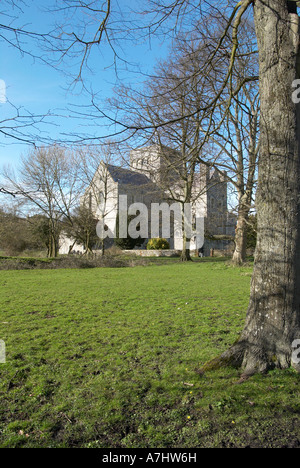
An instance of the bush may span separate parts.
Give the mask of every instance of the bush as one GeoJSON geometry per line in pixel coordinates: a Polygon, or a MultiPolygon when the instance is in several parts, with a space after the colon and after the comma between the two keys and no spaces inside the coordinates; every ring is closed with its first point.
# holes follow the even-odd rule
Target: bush
{"type": "MultiPolygon", "coordinates": [[[[119,214],[117,215],[116,224],[116,232],[117,236],[115,237],[114,242],[117,247],[122,250],[132,250],[136,247],[140,247],[144,242],[145,240],[140,237],[136,239],[131,238],[128,234],[128,238],[120,238],[119,235],[119,214]]],[[[129,227],[130,222],[135,219],[135,216],[128,216],[127,221],[127,226],[129,227]]]]}
{"type": "Polygon", "coordinates": [[[115,244],[114,243],[111,247],[107,248],[105,253],[107,257],[108,256],[118,256],[123,255],[123,250],[120,248],[115,244]]]}
{"type": "Polygon", "coordinates": [[[0,248],[4,251],[6,255],[12,256],[20,254],[27,250],[29,253],[30,251],[43,250],[46,246],[45,239],[49,238],[44,231],[49,225],[49,221],[46,217],[40,216],[36,216],[25,218],[19,217],[13,213],[3,211],[0,207],[0,248]]]}
{"type": "Polygon", "coordinates": [[[170,249],[170,246],[167,240],[163,238],[156,238],[149,240],[149,241],[147,245],[147,250],[166,250],[170,249]]]}
{"type": "Polygon", "coordinates": [[[89,257],[85,256],[66,256],[53,259],[5,257],[0,257],[0,271],[5,270],[12,270],[55,269],[81,269],[104,268],[119,268],[139,266],[143,266],[147,264],[147,260],[140,258],[131,258],[122,257],[119,255],[114,255],[110,255],[89,257]]]}

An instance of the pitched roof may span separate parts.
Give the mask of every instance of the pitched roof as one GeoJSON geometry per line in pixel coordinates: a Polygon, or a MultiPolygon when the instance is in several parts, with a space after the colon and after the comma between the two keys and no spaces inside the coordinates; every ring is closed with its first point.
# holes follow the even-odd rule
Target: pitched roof
{"type": "Polygon", "coordinates": [[[136,186],[146,185],[153,184],[150,180],[146,175],[138,173],[133,171],[108,164],[106,164],[106,166],[111,176],[115,182],[119,182],[123,184],[126,184],[136,186]]]}

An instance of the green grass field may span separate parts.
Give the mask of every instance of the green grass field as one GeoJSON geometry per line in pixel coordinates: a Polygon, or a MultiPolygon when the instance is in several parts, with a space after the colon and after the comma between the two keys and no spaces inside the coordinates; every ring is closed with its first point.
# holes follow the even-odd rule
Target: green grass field
{"type": "Polygon", "coordinates": [[[292,371],[275,371],[263,376],[256,376],[238,386],[239,372],[231,367],[203,375],[198,371],[204,363],[222,352],[237,339],[244,323],[249,297],[251,267],[233,268],[221,260],[187,264],[171,261],[155,265],[115,269],[0,271],[0,338],[6,342],[6,364],[0,364],[0,447],[175,448],[222,447],[300,447],[300,377],[292,371]]]}

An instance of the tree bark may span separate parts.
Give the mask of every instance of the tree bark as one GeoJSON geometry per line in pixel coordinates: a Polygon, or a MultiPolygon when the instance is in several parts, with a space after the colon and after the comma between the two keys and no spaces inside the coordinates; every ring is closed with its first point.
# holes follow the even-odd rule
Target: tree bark
{"type": "Polygon", "coordinates": [[[48,257],[51,258],[57,258],[58,256],[58,241],[56,235],[53,233],[50,234],[48,253],[48,257]]]}
{"type": "Polygon", "coordinates": [[[190,242],[190,239],[187,239],[186,235],[187,234],[183,233],[183,246],[181,256],[181,260],[182,262],[193,261],[190,254],[190,249],[188,246],[190,242]]]}
{"type": "Polygon", "coordinates": [[[182,245],[181,262],[193,261],[190,254],[190,238],[188,238],[187,233],[185,221],[184,205],[182,205],[182,237],[183,235],[182,245]]]}
{"type": "Polygon", "coordinates": [[[50,219],[49,222],[49,236],[48,257],[51,258],[57,258],[59,253],[59,234],[56,228],[56,223],[54,219],[50,219]]]}
{"type": "Polygon", "coordinates": [[[300,189],[300,108],[292,100],[292,82],[298,78],[297,71],[299,60],[299,17],[295,14],[289,14],[286,0],[255,0],[254,14],[259,53],[261,106],[261,139],[257,201],[258,235],[254,269],[252,280],[250,301],[245,326],[240,339],[232,348],[213,363],[231,363],[242,367],[245,373],[265,372],[271,368],[286,368],[292,366],[300,370],[292,360],[292,342],[300,337],[300,203],[299,199],[300,189]]]}
{"type": "Polygon", "coordinates": [[[245,262],[246,258],[247,244],[247,226],[249,215],[249,207],[240,204],[239,207],[235,239],[235,247],[232,259],[232,263],[235,265],[241,265],[245,262]]]}

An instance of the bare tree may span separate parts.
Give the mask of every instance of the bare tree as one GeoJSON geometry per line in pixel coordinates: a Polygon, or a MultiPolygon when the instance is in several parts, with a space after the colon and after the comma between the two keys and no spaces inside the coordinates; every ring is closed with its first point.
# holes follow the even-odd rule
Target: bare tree
{"type": "Polygon", "coordinates": [[[205,42],[192,37],[189,41],[186,37],[176,42],[167,60],[160,62],[155,69],[155,74],[145,82],[143,90],[138,90],[123,86],[118,89],[118,97],[111,101],[111,105],[123,113],[132,128],[140,128],[139,135],[145,142],[149,141],[159,146],[161,163],[158,171],[154,160],[148,165],[143,164],[143,170],[151,180],[156,172],[155,182],[164,195],[164,199],[181,204],[182,220],[182,235],[183,239],[181,260],[186,261],[191,260],[190,251],[191,229],[186,230],[184,207],[188,204],[195,204],[208,190],[205,175],[199,170],[199,156],[204,157],[204,150],[213,121],[210,109],[201,112],[197,111],[200,107],[204,107],[215,91],[216,81],[212,61],[209,74],[199,72],[209,58],[205,42]]]}
{"type": "Polygon", "coordinates": [[[85,250],[84,254],[87,255],[92,254],[95,247],[95,245],[99,244],[99,239],[97,235],[97,226],[98,220],[93,214],[90,208],[83,205],[79,205],[73,210],[72,215],[72,220],[71,224],[67,219],[63,224],[63,234],[68,237],[71,241],[69,248],[69,255],[73,250],[76,244],[83,245],[85,250]]]}
{"type": "Polygon", "coordinates": [[[251,107],[252,113],[248,115],[248,121],[241,116],[241,112],[243,113],[244,109],[240,102],[235,102],[234,115],[232,112],[233,106],[226,120],[228,130],[228,134],[218,132],[213,139],[221,146],[222,157],[217,157],[214,165],[218,170],[222,169],[226,169],[227,179],[233,186],[237,195],[237,205],[235,209],[237,216],[236,234],[234,239],[235,247],[233,255],[233,263],[237,265],[243,264],[246,260],[247,230],[248,221],[251,210],[254,206],[254,202],[256,181],[256,174],[258,158],[258,112],[257,97],[248,103],[251,107]],[[247,127],[243,127],[246,123],[247,127]]]}
{"type": "MultiPolygon", "coordinates": [[[[247,234],[247,228],[250,211],[254,204],[259,147],[259,118],[260,114],[258,82],[253,81],[244,84],[239,92],[233,99],[220,128],[211,133],[209,141],[217,150],[213,164],[217,170],[226,171],[227,180],[233,187],[236,193],[237,203],[235,210],[237,214],[237,222],[235,238],[235,248],[233,256],[233,263],[238,265],[243,263],[246,258],[247,234]]],[[[247,47],[244,56],[240,55],[235,62],[233,78],[238,81],[247,76],[256,76],[257,72],[256,54],[253,50],[251,38],[253,37],[250,33],[247,47]]],[[[219,113],[224,114],[225,110],[224,105],[220,105],[219,113]]]]}
{"type": "MultiPolygon", "coordinates": [[[[2,0],[0,10],[0,44],[3,44],[7,52],[11,48],[17,49],[21,56],[28,56],[45,64],[50,64],[43,56],[41,51],[34,53],[33,49],[39,50],[42,44],[50,43],[53,38],[49,32],[45,33],[27,29],[23,22],[23,13],[28,7],[25,0],[2,0]]],[[[41,132],[44,123],[50,123],[50,118],[55,116],[50,111],[40,114],[35,114],[10,101],[6,87],[7,83],[1,80],[2,86],[0,93],[0,106],[1,110],[0,127],[0,144],[4,145],[14,142],[24,143],[33,146],[38,142],[49,142],[49,137],[41,132]]]]}
{"type": "MultiPolygon", "coordinates": [[[[191,34],[185,34],[177,39],[168,58],[156,67],[155,72],[140,91],[123,86],[118,89],[118,97],[110,102],[118,111],[132,128],[140,128],[139,136],[159,144],[161,154],[164,160],[164,173],[157,181],[171,200],[181,203],[184,220],[184,204],[198,201],[211,188],[199,170],[199,162],[210,168],[215,167],[221,173],[219,178],[224,179],[224,169],[237,174],[240,191],[245,190],[242,186],[244,179],[245,155],[241,152],[247,143],[242,141],[247,123],[239,121],[249,112],[259,113],[256,107],[257,99],[253,98],[252,84],[256,78],[257,70],[249,65],[255,61],[253,50],[253,32],[247,21],[240,26],[244,37],[240,42],[230,84],[228,84],[218,105],[209,105],[223,83],[229,63],[228,47],[232,44],[230,34],[224,41],[223,48],[212,58],[207,42],[207,37],[213,37],[212,49],[216,47],[223,33],[223,23],[227,24],[223,17],[210,17],[191,34]],[[239,168],[237,168],[237,157],[233,155],[233,139],[231,135],[234,127],[227,122],[235,115],[235,127],[242,128],[239,134],[239,142],[241,149],[239,156],[239,168]],[[215,140],[232,158],[213,153],[207,143],[215,140]],[[241,96],[252,96],[252,109],[248,110],[241,96]],[[229,106],[231,92],[234,88],[232,102],[229,106]],[[166,147],[174,148],[173,152],[167,151],[166,147]]],[[[191,260],[188,246],[190,241],[183,227],[183,237],[182,260],[191,260]]],[[[215,221],[219,217],[220,224],[225,224],[223,204],[221,210],[215,209],[215,221]]],[[[256,145],[257,126],[254,117],[251,126],[251,137],[256,145]]],[[[150,177],[154,168],[148,167],[150,177]]],[[[250,173],[247,193],[249,193],[250,173]]],[[[254,147],[255,157],[258,153],[254,147]]],[[[253,180],[251,162],[251,175],[253,180]]]]}
{"type": "Polygon", "coordinates": [[[258,239],[250,302],[246,325],[238,345],[233,352],[235,358],[239,357],[246,372],[264,371],[271,367],[285,368],[296,364],[292,359],[292,342],[300,337],[300,297],[299,286],[300,282],[299,245],[299,185],[300,177],[299,144],[300,133],[299,124],[299,106],[291,100],[291,87],[294,80],[298,78],[299,50],[299,18],[297,14],[289,12],[287,2],[280,0],[261,2],[255,1],[254,14],[260,59],[261,116],[260,130],[261,134],[258,189],[256,204],[258,219],[258,239]]]}
{"type": "Polygon", "coordinates": [[[36,213],[45,215],[48,219],[49,225],[49,248],[48,257],[54,257],[58,256],[59,248],[59,237],[61,229],[61,222],[63,218],[68,219],[72,224],[72,210],[77,202],[81,190],[75,154],[60,147],[56,146],[54,147],[46,147],[34,150],[28,153],[22,160],[20,168],[17,174],[11,169],[7,167],[3,169],[3,176],[7,185],[5,190],[15,193],[17,198],[23,201],[24,206],[36,213]]]}

